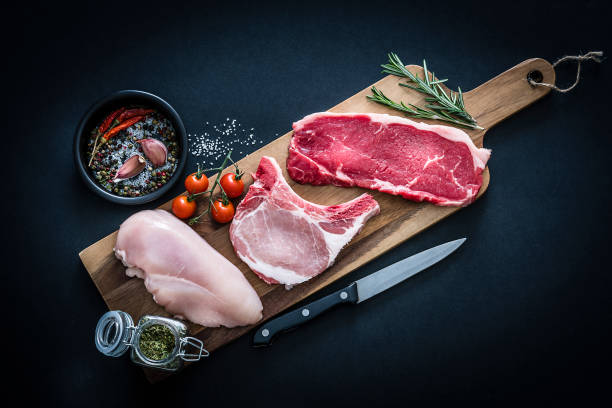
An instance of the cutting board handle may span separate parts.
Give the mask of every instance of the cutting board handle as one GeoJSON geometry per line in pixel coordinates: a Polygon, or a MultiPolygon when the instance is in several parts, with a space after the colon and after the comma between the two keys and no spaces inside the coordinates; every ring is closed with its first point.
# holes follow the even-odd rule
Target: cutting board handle
{"type": "Polygon", "coordinates": [[[554,69],[548,61],[540,58],[534,58],[522,62],[474,89],[464,94],[464,99],[467,110],[477,121],[480,126],[488,129],[549,93],[551,89],[543,86],[532,86],[527,80],[528,74],[532,72],[537,77],[539,72],[542,78],[534,78],[538,81],[553,84],[555,83],[555,74],[554,69]]]}

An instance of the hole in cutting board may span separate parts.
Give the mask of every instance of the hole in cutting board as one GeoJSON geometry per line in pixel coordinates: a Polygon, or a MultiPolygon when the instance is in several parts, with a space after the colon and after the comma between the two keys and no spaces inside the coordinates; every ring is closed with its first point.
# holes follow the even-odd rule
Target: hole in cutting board
{"type": "Polygon", "coordinates": [[[542,82],[543,78],[543,74],[538,70],[531,70],[527,75],[528,82],[530,83],[533,88],[535,86],[530,82],[542,82]]]}

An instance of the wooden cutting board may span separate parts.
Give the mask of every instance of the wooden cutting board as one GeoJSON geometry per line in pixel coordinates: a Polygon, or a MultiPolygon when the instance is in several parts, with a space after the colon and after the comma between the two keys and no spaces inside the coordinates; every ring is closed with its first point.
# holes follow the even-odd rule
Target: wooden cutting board
{"type": "MultiPolygon", "coordinates": [[[[273,156],[279,163],[289,184],[304,199],[320,204],[331,205],[348,201],[367,191],[377,200],[381,209],[380,215],[370,219],[360,233],[342,250],[333,266],[320,275],[287,291],[283,285],[268,285],[254,275],[233,251],[228,232],[229,225],[222,226],[208,220],[195,226],[195,230],[209,243],[242,271],[261,298],[264,308],[263,322],[394,247],[460,209],[456,207],[441,207],[426,203],[415,203],[396,196],[355,188],[343,188],[332,186],[314,186],[297,184],[288,177],[285,166],[291,136],[290,132],[237,162],[246,173],[244,180],[247,186],[252,183],[251,173],[255,171],[262,155],[273,156]]],[[[542,82],[555,83],[554,69],[546,60],[536,58],[525,61],[463,95],[466,108],[485,130],[468,132],[475,144],[481,148],[486,130],[547,94],[551,90],[546,87],[533,87],[525,80],[530,71],[539,71],[543,76],[542,82]]],[[[137,320],[144,314],[169,315],[152,300],[141,279],[125,277],[123,266],[115,257],[113,252],[117,231],[86,248],[79,255],[85,267],[108,306],[112,310],[123,310],[137,320]]],[[[206,348],[211,352],[251,330],[254,326],[235,328],[206,328],[190,323],[190,332],[203,340],[206,348]]],[[[328,110],[334,112],[369,112],[402,115],[397,112],[366,99],[371,92],[369,87],[328,110]]],[[[422,94],[397,85],[404,79],[388,76],[373,84],[393,100],[422,106],[424,101],[422,94]]],[[[484,193],[489,185],[490,175],[487,167],[483,173],[483,182],[478,198],[484,193]]],[[[145,370],[148,379],[153,382],[163,379],[165,375],[153,370],[145,370]]],[[[408,69],[423,76],[423,68],[411,64],[408,69]]],[[[168,202],[159,208],[169,210],[172,204],[168,202]]]]}

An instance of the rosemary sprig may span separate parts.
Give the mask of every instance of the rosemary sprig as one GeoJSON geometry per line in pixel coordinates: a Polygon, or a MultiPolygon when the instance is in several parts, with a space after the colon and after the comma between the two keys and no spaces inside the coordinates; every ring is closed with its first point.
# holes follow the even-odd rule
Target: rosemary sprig
{"type": "Polygon", "coordinates": [[[446,79],[436,79],[434,74],[428,75],[427,65],[425,59],[423,62],[424,74],[424,78],[420,78],[407,70],[398,56],[393,53],[388,54],[389,63],[381,65],[384,73],[406,78],[416,85],[409,83],[400,83],[400,85],[428,95],[425,99],[427,103],[424,109],[411,104],[412,109],[408,107],[402,102],[398,104],[392,101],[383,94],[374,87],[372,89],[374,96],[368,96],[368,99],[394,108],[414,117],[439,120],[474,129],[482,129],[465,109],[462,92],[459,87],[457,93],[451,90],[448,95],[440,85],[448,80],[446,79]]]}
{"type": "Polygon", "coordinates": [[[390,107],[416,118],[438,120],[443,121],[457,125],[477,129],[483,129],[477,126],[468,124],[461,120],[453,117],[443,111],[437,112],[421,108],[412,104],[408,104],[408,106],[402,102],[398,104],[390,99],[374,86],[371,89],[373,95],[368,95],[367,98],[373,101],[390,107]]]}

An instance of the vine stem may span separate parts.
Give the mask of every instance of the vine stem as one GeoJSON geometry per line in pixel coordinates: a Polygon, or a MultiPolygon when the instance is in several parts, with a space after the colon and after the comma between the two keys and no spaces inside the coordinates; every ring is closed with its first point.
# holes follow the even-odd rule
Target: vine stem
{"type": "Polygon", "coordinates": [[[233,161],[231,158],[232,149],[227,154],[225,158],[220,167],[209,170],[217,170],[217,174],[214,182],[212,186],[209,190],[200,193],[192,194],[188,195],[188,201],[192,201],[198,196],[203,195],[209,193],[208,201],[208,205],[207,209],[197,216],[190,219],[188,223],[191,225],[197,223],[202,216],[210,212],[211,207],[214,203],[213,198],[212,200],[213,193],[216,187],[219,186],[223,202],[225,205],[229,201],[228,197],[220,183],[221,174],[225,168],[230,159],[237,169],[237,165],[233,161]]]}

